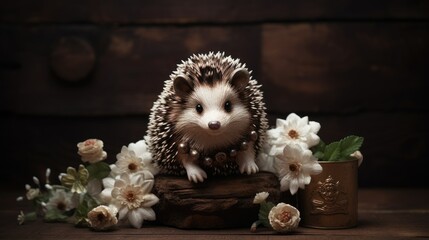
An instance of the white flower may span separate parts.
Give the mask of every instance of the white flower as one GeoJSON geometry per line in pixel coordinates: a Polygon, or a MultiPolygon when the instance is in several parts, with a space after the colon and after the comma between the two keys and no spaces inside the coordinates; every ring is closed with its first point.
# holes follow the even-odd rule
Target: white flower
{"type": "Polygon", "coordinates": [[[111,174],[114,176],[119,175],[123,173],[135,173],[144,170],[150,171],[154,175],[158,173],[158,168],[151,162],[153,161],[152,156],[147,147],[145,140],[141,140],[136,143],[131,143],[127,146],[123,146],[120,153],[116,155],[117,160],[115,164],[111,165],[111,174]]]}
{"type": "Polygon", "coordinates": [[[33,176],[33,181],[36,185],[40,186],[40,182],[38,178],[35,176],[33,176]]]}
{"type": "Polygon", "coordinates": [[[64,191],[63,189],[59,189],[53,192],[53,196],[51,196],[49,200],[46,204],[46,209],[49,210],[55,209],[61,212],[69,211],[69,210],[73,209],[77,206],[77,202],[75,198],[73,193],[64,191]]]}
{"type": "MultiPolygon", "coordinates": [[[[258,155],[255,161],[260,171],[264,171],[269,172],[276,173],[276,171],[274,167],[274,163],[275,157],[268,154],[266,154],[270,151],[265,151],[263,148],[260,153],[258,155]]],[[[264,145],[267,146],[269,145],[264,145]]]]}
{"type": "Polygon", "coordinates": [[[319,136],[317,134],[321,127],[319,123],[312,121],[308,121],[308,116],[301,118],[294,113],[290,113],[285,120],[281,119],[277,119],[276,124],[276,128],[267,131],[267,143],[270,148],[269,155],[278,155],[282,154],[283,148],[287,145],[294,143],[299,144],[305,148],[309,148],[318,144],[320,140],[319,136]]]}
{"type": "Polygon", "coordinates": [[[17,216],[17,220],[20,226],[21,225],[25,222],[25,213],[24,215],[23,211],[20,211],[19,215],[17,216]]]}
{"type": "Polygon", "coordinates": [[[101,180],[104,188],[100,194],[100,197],[105,204],[110,204],[112,200],[112,198],[111,193],[114,187],[115,181],[120,178],[120,175],[119,175],[115,177],[107,177],[101,180]]]}
{"type": "Polygon", "coordinates": [[[297,144],[291,144],[284,147],[283,154],[276,157],[276,161],[275,163],[280,180],[281,190],[282,191],[290,190],[291,194],[295,194],[299,188],[304,189],[305,185],[309,184],[311,180],[310,175],[314,175],[318,174],[322,172],[322,168],[315,157],[313,156],[311,151],[297,144]]]}
{"type": "Polygon", "coordinates": [[[29,188],[28,190],[27,188],[26,197],[28,200],[32,200],[40,195],[40,189],[38,188],[29,188]]]}
{"type": "Polygon", "coordinates": [[[23,211],[20,211],[19,215],[17,217],[18,224],[21,225],[25,223],[26,222],[31,221],[35,221],[37,218],[36,212],[33,212],[26,214],[25,215],[23,211]]]}
{"type": "Polygon", "coordinates": [[[363,156],[361,152],[360,151],[356,151],[350,155],[351,157],[357,159],[358,161],[358,166],[360,166],[363,161],[363,156]]]}
{"type": "Polygon", "coordinates": [[[116,216],[117,215],[117,211],[115,208],[111,208],[107,206],[101,205],[100,206],[93,208],[87,215],[91,228],[95,229],[96,230],[105,230],[109,229],[118,223],[118,220],[116,216]]]}
{"type": "Polygon", "coordinates": [[[107,158],[107,153],[103,150],[104,142],[98,139],[88,139],[83,142],[81,142],[77,144],[78,150],[78,154],[80,155],[83,162],[95,163],[103,160],[107,158]]]}
{"type": "Polygon", "coordinates": [[[280,232],[288,232],[293,230],[297,228],[301,219],[300,218],[300,214],[299,210],[292,206],[288,204],[283,203],[279,203],[270,210],[268,217],[270,224],[275,231],[280,232]]]}
{"type": "Polygon", "coordinates": [[[132,174],[124,173],[114,178],[106,178],[102,180],[105,187],[100,196],[106,201],[109,202],[118,209],[119,215],[119,220],[127,218],[134,228],[140,228],[144,220],[155,220],[156,217],[155,213],[151,207],[159,201],[158,197],[151,193],[154,182],[153,175],[148,171],[143,171],[132,174]]]}
{"type": "Polygon", "coordinates": [[[50,182],[49,178],[51,173],[51,169],[49,168],[47,168],[45,174],[46,180],[46,184],[49,184],[50,182]]]}
{"type": "Polygon", "coordinates": [[[131,143],[128,145],[128,149],[135,152],[133,153],[137,154],[135,155],[142,159],[142,161],[146,163],[146,162],[150,163],[152,160],[152,155],[149,150],[145,140],[139,140],[139,141],[135,143],[131,143]]]}
{"type": "Polygon", "coordinates": [[[86,188],[86,192],[92,197],[97,199],[99,195],[102,191],[103,187],[102,185],[102,181],[99,179],[93,178],[95,179],[90,180],[87,185],[86,188]]]}
{"type": "Polygon", "coordinates": [[[67,169],[67,173],[61,173],[59,176],[62,185],[70,189],[73,193],[75,192],[79,194],[87,192],[85,187],[88,183],[89,176],[89,172],[85,167],[84,165],[80,164],[78,170],[72,167],[68,167],[67,169]]]}
{"type": "Polygon", "coordinates": [[[265,201],[269,195],[269,193],[267,192],[259,192],[261,193],[257,193],[254,198],[253,203],[255,204],[259,204],[265,201]]]}

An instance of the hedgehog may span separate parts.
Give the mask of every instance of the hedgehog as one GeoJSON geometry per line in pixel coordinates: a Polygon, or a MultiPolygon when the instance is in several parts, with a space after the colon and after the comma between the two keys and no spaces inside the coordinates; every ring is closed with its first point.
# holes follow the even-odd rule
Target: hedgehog
{"type": "Polygon", "coordinates": [[[160,173],[171,175],[187,175],[189,181],[197,183],[206,180],[208,175],[217,176],[224,176],[242,174],[252,174],[260,171],[254,160],[263,144],[268,126],[266,115],[266,109],[260,85],[251,77],[251,73],[239,59],[234,59],[223,52],[209,52],[190,56],[186,61],[182,61],[172,73],[169,80],[165,80],[163,90],[151,108],[147,133],[149,150],[160,169],[160,173]]]}

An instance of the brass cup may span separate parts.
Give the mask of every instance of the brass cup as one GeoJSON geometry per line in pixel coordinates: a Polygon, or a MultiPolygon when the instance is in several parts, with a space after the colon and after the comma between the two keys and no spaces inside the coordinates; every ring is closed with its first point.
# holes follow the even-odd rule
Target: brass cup
{"type": "Polygon", "coordinates": [[[345,161],[332,162],[326,161],[319,161],[323,169],[321,173],[317,175],[313,175],[310,184],[306,185],[304,189],[299,189],[298,194],[298,205],[301,215],[301,226],[322,229],[329,229],[350,228],[357,225],[358,215],[358,160],[347,160],[345,161]]]}

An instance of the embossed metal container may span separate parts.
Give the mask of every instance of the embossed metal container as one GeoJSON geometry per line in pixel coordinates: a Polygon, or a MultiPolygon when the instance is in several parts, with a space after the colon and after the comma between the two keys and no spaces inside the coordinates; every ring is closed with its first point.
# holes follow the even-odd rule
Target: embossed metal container
{"type": "Polygon", "coordinates": [[[319,161],[323,168],[323,172],[317,175],[313,175],[310,184],[306,185],[304,190],[300,189],[298,192],[298,207],[301,213],[301,226],[308,227],[326,229],[351,228],[357,225],[358,215],[358,164],[358,160],[348,160],[346,161],[331,162],[327,161],[319,161]]]}

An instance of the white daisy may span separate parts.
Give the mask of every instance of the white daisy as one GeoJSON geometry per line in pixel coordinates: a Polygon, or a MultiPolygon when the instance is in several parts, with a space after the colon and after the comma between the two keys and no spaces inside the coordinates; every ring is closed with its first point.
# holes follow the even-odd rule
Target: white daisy
{"type": "Polygon", "coordinates": [[[158,167],[156,165],[153,160],[151,152],[150,152],[147,144],[148,136],[144,136],[144,140],[141,140],[135,143],[131,143],[127,146],[129,150],[134,152],[136,156],[140,158],[144,165],[143,169],[145,169],[149,171],[154,175],[156,175],[159,171],[158,167]]]}
{"type": "Polygon", "coordinates": [[[114,177],[123,173],[135,173],[144,170],[148,170],[153,174],[157,174],[158,170],[152,162],[152,157],[144,140],[137,141],[139,142],[129,144],[128,147],[123,146],[120,153],[116,155],[117,160],[115,164],[111,165],[111,173],[114,177]]]}
{"type": "Polygon", "coordinates": [[[52,197],[50,197],[48,202],[46,204],[46,209],[49,210],[55,209],[61,212],[69,211],[69,210],[73,209],[77,206],[77,202],[75,198],[73,193],[64,191],[63,189],[59,189],[55,191],[54,190],[52,197]]]}
{"type": "MultiPolygon", "coordinates": [[[[115,186],[116,180],[121,179],[121,175],[118,175],[114,177],[107,177],[103,179],[102,180],[103,189],[99,195],[103,203],[107,205],[111,204],[112,200],[113,202],[112,195],[112,191],[115,186]]],[[[153,174],[146,170],[142,170],[144,171],[138,172],[138,174],[142,174],[146,180],[153,180],[154,178],[153,174]]]]}
{"type": "Polygon", "coordinates": [[[313,156],[311,151],[305,148],[298,144],[290,144],[284,147],[283,154],[276,157],[275,164],[278,174],[280,181],[281,187],[281,191],[290,190],[291,194],[295,194],[299,188],[304,189],[305,185],[309,184],[311,180],[311,175],[315,175],[322,172],[322,168],[315,157],[313,156]]]}
{"type": "Polygon", "coordinates": [[[281,119],[277,119],[276,124],[276,128],[267,131],[267,143],[270,148],[269,155],[278,155],[282,154],[284,147],[289,144],[294,143],[299,144],[305,148],[309,148],[318,144],[320,140],[319,136],[317,134],[321,127],[319,123],[312,121],[308,121],[308,116],[301,118],[294,113],[290,113],[285,120],[281,119]]]}
{"type": "Polygon", "coordinates": [[[140,228],[144,220],[155,220],[156,216],[155,213],[151,207],[160,201],[151,191],[154,183],[153,176],[149,171],[143,171],[132,174],[123,173],[115,178],[110,178],[103,180],[103,182],[107,188],[104,189],[101,195],[104,199],[110,199],[110,203],[118,210],[119,216],[119,220],[126,219],[136,228],[140,228]],[[110,187],[113,182],[113,186],[111,189],[110,187]]]}

